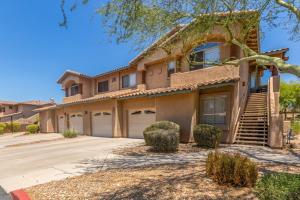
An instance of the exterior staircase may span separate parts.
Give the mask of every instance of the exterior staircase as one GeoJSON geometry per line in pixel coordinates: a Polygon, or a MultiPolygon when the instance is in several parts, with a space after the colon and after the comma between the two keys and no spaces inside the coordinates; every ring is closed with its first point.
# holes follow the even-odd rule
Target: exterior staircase
{"type": "Polygon", "coordinates": [[[251,93],[248,99],[244,112],[241,117],[240,120],[235,142],[237,144],[260,145],[265,146],[268,142],[268,128],[267,105],[267,92],[258,92],[256,93],[251,93]]]}

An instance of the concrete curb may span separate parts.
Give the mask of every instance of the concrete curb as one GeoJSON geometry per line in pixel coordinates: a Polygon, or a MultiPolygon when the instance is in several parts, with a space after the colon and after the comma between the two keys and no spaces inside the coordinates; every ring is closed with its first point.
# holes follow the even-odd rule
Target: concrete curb
{"type": "Polygon", "coordinates": [[[10,194],[13,200],[31,200],[29,196],[28,195],[24,190],[20,189],[21,190],[17,190],[10,192],[10,194]]]}

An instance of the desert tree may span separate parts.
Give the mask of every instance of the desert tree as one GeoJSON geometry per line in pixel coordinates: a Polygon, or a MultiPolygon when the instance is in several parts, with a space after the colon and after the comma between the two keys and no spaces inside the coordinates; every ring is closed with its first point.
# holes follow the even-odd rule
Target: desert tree
{"type": "MultiPolygon", "coordinates": [[[[131,40],[135,41],[137,47],[141,48],[156,40],[164,35],[169,31],[177,27],[184,31],[178,31],[177,37],[183,41],[183,53],[187,53],[194,46],[206,40],[208,35],[213,31],[216,26],[222,27],[222,30],[226,33],[225,42],[239,46],[244,51],[244,57],[237,59],[232,58],[224,61],[222,64],[230,64],[238,66],[241,62],[248,61],[255,61],[260,66],[272,65],[278,68],[281,72],[293,74],[300,78],[300,66],[288,63],[283,59],[266,55],[248,46],[247,42],[252,31],[258,27],[260,22],[270,30],[275,27],[279,27],[287,31],[287,37],[295,41],[300,40],[300,0],[197,0],[107,0],[105,1],[95,0],[99,5],[96,13],[101,15],[106,29],[110,35],[113,35],[119,43],[131,40]],[[187,28],[182,28],[182,24],[189,24],[187,28]],[[237,23],[240,27],[237,29],[237,23]]],[[[67,18],[65,10],[67,0],[61,0],[61,8],[63,15],[63,19],[62,26],[67,26],[67,18]]],[[[161,42],[159,47],[168,52],[172,49],[172,41],[161,42]]],[[[70,1],[70,10],[75,11],[79,3],[70,1]]],[[[82,4],[88,4],[90,0],[81,0],[82,4]]]]}

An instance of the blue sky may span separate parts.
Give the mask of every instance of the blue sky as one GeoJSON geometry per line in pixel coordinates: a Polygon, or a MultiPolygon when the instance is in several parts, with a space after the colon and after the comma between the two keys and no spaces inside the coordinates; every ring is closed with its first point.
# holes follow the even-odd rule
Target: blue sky
{"type": "MultiPolygon", "coordinates": [[[[91,75],[94,75],[117,67],[126,65],[138,52],[133,52],[134,46],[130,43],[118,45],[115,43],[113,38],[109,37],[102,26],[100,17],[93,14],[97,6],[91,4],[80,8],[69,16],[69,26],[67,30],[58,26],[62,18],[59,6],[61,0],[32,0],[28,1],[14,0],[0,0],[0,100],[11,100],[18,101],[35,99],[48,100],[52,97],[57,101],[60,102],[63,95],[60,86],[55,82],[65,70],[70,69],[91,75]]],[[[289,54],[291,63],[300,65],[300,42],[289,41],[284,31],[278,30],[262,30],[266,32],[262,42],[262,50],[268,50],[286,47],[290,48],[289,54]]],[[[281,75],[286,80],[300,80],[292,76],[288,75],[281,75]]]]}

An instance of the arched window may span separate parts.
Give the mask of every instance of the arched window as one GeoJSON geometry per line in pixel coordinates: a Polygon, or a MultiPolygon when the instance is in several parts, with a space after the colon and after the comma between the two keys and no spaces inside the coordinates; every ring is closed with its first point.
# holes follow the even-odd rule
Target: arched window
{"type": "Polygon", "coordinates": [[[191,70],[201,69],[204,68],[208,67],[213,66],[220,62],[220,43],[216,42],[209,42],[211,43],[207,43],[200,45],[193,49],[193,50],[190,55],[190,66],[191,70]]]}

